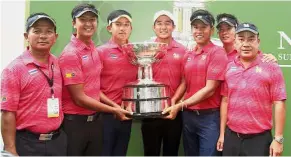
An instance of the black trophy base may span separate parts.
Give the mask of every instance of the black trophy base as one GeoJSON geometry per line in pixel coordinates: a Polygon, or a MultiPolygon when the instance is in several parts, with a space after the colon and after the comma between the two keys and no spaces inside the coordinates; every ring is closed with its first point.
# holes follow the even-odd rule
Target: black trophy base
{"type": "Polygon", "coordinates": [[[135,119],[141,119],[156,118],[162,118],[168,115],[166,114],[162,114],[162,112],[151,112],[147,113],[133,113],[133,115],[129,116],[130,118],[135,119]]]}

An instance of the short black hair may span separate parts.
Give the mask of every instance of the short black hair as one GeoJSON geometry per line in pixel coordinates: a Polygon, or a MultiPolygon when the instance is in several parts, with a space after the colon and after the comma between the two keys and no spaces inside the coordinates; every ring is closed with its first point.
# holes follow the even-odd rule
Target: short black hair
{"type": "Polygon", "coordinates": [[[108,16],[107,18],[107,22],[108,24],[110,20],[111,21],[116,18],[120,16],[121,15],[126,15],[130,17],[131,18],[132,18],[131,14],[125,10],[116,10],[112,11],[108,16]]]}
{"type": "Polygon", "coordinates": [[[219,21],[221,20],[219,19],[225,18],[225,17],[233,20],[234,22],[235,20],[235,28],[239,23],[239,22],[236,16],[232,14],[224,13],[220,13],[222,14],[218,14],[216,17],[216,20],[219,21]]]}
{"type": "Polygon", "coordinates": [[[75,20],[74,16],[76,12],[77,12],[84,9],[84,8],[88,8],[96,10],[98,14],[98,11],[95,6],[95,5],[87,3],[81,3],[77,5],[72,9],[71,14],[72,19],[75,20]]]}
{"type": "Polygon", "coordinates": [[[201,9],[197,9],[199,10],[194,11],[192,14],[190,18],[191,24],[192,26],[193,20],[193,19],[197,17],[198,16],[203,16],[207,17],[207,18],[210,22],[211,27],[213,27],[215,23],[215,20],[213,16],[209,11],[201,9]]]}
{"type": "MultiPolygon", "coordinates": [[[[38,13],[33,13],[29,15],[30,16],[26,19],[26,23],[27,25],[28,20],[33,17],[40,15],[47,16],[54,20],[55,24],[56,23],[54,19],[50,16],[47,14],[43,12],[36,12],[38,13]]],[[[30,32],[29,31],[31,27],[28,27],[26,26],[26,32],[30,32]]],[[[55,33],[57,29],[55,25],[54,24],[55,27],[54,28],[55,33]]]]}

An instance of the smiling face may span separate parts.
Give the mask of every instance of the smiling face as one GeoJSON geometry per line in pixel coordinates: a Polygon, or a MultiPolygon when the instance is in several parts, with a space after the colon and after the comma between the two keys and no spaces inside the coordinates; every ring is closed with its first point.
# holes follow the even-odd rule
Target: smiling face
{"type": "Polygon", "coordinates": [[[107,25],[107,30],[112,34],[112,38],[117,41],[121,41],[124,42],[128,40],[130,36],[132,30],[132,26],[130,21],[125,17],[120,17],[118,20],[112,23],[108,26],[107,25]]]}
{"type": "Polygon", "coordinates": [[[58,36],[55,31],[55,27],[53,23],[47,19],[41,19],[34,23],[32,27],[30,27],[27,33],[24,33],[24,35],[26,39],[29,43],[30,48],[35,51],[42,51],[49,52],[49,51],[53,45],[55,43],[58,36]]]}
{"type": "Polygon", "coordinates": [[[158,38],[165,39],[172,38],[172,33],[175,28],[175,25],[174,25],[172,20],[167,16],[165,15],[161,15],[163,16],[159,16],[156,20],[154,24],[153,29],[155,33],[158,38]]]}
{"type": "Polygon", "coordinates": [[[243,31],[237,34],[236,33],[235,46],[237,51],[241,58],[245,60],[251,60],[255,58],[257,56],[259,48],[260,40],[257,35],[249,31],[243,31]]]}
{"type": "Polygon", "coordinates": [[[200,20],[195,20],[192,25],[192,34],[194,38],[194,39],[198,45],[202,45],[203,46],[209,43],[211,38],[211,36],[214,30],[214,28],[209,25],[208,25],[204,23],[200,20]]]}
{"type": "Polygon", "coordinates": [[[76,29],[77,37],[84,38],[92,38],[92,37],[96,31],[97,27],[97,19],[96,14],[95,14],[91,12],[87,12],[82,15],[74,20],[73,23],[73,27],[76,29]]]}
{"type": "Polygon", "coordinates": [[[233,44],[235,40],[235,27],[231,26],[228,24],[224,22],[220,24],[219,23],[218,34],[220,39],[224,45],[227,44],[233,44]]]}

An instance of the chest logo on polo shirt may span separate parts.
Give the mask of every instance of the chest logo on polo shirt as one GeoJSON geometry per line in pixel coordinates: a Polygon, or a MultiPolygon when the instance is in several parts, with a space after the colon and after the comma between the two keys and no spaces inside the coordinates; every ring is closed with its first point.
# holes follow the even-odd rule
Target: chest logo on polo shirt
{"type": "Polygon", "coordinates": [[[110,56],[111,57],[109,58],[116,59],[119,57],[115,54],[111,53],[110,56]]]}
{"type": "Polygon", "coordinates": [[[190,62],[191,61],[191,57],[188,57],[187,60],[187,62],[190,62]]]}
{"type": "Polygon", "coordinates": [[[205,60],[206,59],[206,55],[202,55],[201,58],[201,60],[205,60]]]}
{"type": "Polygon", "coordinates": [[[83,61],[84,60],[87,60],[88,59],[88,55],[86,55],[82,56],[83,61]]]}
{"type": "Polygon", "coordinates": [[[38,70],[36,69],[32,69],[28,71],[30,75],[32,75],[38,72],[38,70]]]}
{"type": "Polygon", "coordinates": [[[70,78],[75,77],[75,73],[71,72],[73,73],[66,73],[65,76],[66,78],[70,78]]]}
{"type": "Polygon", "coordinates": [[[257,66],[256,67],[256,73],[261,73],[262,72],[262,68],[257,66]]]}
{"type": "Polygon", "coordinates": [[[174,53],[173,56],[173,58],[178,59],[180,58],[180,55],[176,53],[174,53]]]}

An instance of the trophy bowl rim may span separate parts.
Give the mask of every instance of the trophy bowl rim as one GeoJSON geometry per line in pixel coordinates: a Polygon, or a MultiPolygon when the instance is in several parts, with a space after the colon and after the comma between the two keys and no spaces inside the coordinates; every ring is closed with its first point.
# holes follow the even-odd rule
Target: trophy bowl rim
{"type": "Polygon", "coordinates": [[[156,45],[160,44],[161,45],[167,45],[165,46],[169,45],[166,43],[151,41],[147,42],[132,42],[121,45],[121,47],[123,47],[127,45],[133,45],[137,44],[135,45],[140,44],[151,44],[156,45]]]}

